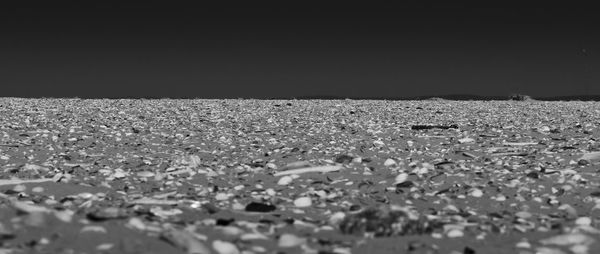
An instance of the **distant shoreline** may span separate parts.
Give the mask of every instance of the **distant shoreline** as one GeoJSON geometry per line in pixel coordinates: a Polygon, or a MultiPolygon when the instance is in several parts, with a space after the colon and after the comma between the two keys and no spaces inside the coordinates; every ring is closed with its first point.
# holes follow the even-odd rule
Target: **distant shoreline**
{"type": "MultiPolygon", "coordinates": [[[[286,97],[253,98],[251,97],[208,97],[204,98],[191,96],[181,97],[155,96],[130,96],[126,95],[122,96],[102,97],[77,96],[73,97],[56,97],[52,96],[42,97],[27,96],[23,97],[19,96],[14,96],[0,97],[1,98],[13,98],[36,99],[242,99],[265,100],[387,100],[394,101],[423,100],[431,101],[440,100],[465,101],[473,100],[482,101],[510,101],[510,96],[488,96],[461,94],[454,94],[452,95],[447,95],[400,97],[351,97],[327,95],[306,96],[286,97]]],[[[568,96],[557,96],[543,97],[531,96],[529,100],[538,101],[600,101],[600,95],[572,95],[568,96]]]]}

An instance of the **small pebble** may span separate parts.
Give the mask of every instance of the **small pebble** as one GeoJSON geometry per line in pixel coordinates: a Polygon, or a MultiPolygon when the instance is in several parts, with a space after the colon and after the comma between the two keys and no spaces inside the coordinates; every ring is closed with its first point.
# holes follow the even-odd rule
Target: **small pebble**
{"type": "Polygon", "coordinates": [[[391,166],[396,165],[396,161],[390,158],[389,158],[384,162],[384,166],[388,167],[391,166]]]}
{"type": "Polygon", "coordinates": [[[68,210],[55,210],[54,213],[55,217],[64,222],[69,223],[72,221],[73,215],[76,213],[72,211],[67,209],[68,210]]]}
{"type": "MultiPolygon", "coordinates": [[[[267,249],[261,246],[253,246],[249,248],[256,253],[256,252],[261,253],[268,251],[266,250],[267,249]]],[[[249,254],[252,252],[248,253],[249,254]]]]}
{"type": "Polygon", "coordinates": [[[401,183],[404,182],[408,179],[408,174],[406,173],[400,173],[400,174],[396,176],[394,183],[395,184],[401,183]]]}
{"type": "Polygon", "coordinates": [[[79,193],[77,196],[83,199],[89,199],[94,197],[94,194],[87,192],[81,192],[83,193],[79,193]]]}
{"type": "Polygon", "coordinates": [[[592,221],[590,217],[580,217],[576,219],[575,224],[579,226],[590,226],[592,222],[592,221]]]}
{"type": "Polygon", "coordinates": [[[377,147],[381,147],[385,145],[385,144],[384,142],[380,140],[377,140],[373,142],[373,145],[377,147]]]}
{"type": "Polygon", "coordinates": [[[333,214],[332,214],[329,219],[329,223],[332,225],[337,225],[343,221],[346,216],[346,214],[342,212],[337,212],[333,214]]]}
{"type": "Polygon", "coordinates": [[[551,130],[550,127],[546,126],[540,126],[542,127],[538,127],[538,131],[543,132],[549,132],[551,130]]]}
{"type": "Polygon", "coordinates": [[[107,233],[107,229],[101,226],[87,225],[83,227],[82,227],[80,231],[80,233],[90,232],[95,233],[107,233]]]}
{"type": "Polygon", "coordinates": [[[39,240],[39,244],[44,245],[46,245],[50,243],[50,240],[48,238],[44,237],[43,237],[39,240]]]}
{"type": "Polygon", "coordinates": [[[139,172],[136,174],[140,177],[145,177],[147,178],[156,176],[155,175],[155,173],[147,171],[141,171],[143,172],[139,172]]]}
{"type": "Polygon", "coordinates": [[[226,193],[220,192],[215,195],[215,199],[218,201],[223,201],[229,199],[229,195],[226,193]]]}
{"type": "Polygon", "coordinates": [[[226,241],[216,240],[212,243],[213,250],[214,248],[216,252],[220,254],[240,254],[240,252],[236,245],[235,244],[226,241]]]}
{"type": "Polygon", "coordinates": [[[482,197],[483,195],[483,191],[477,188],[474,188],[471,192],[471,196],[476,197],[482,197]]]}
{"type": "Polygon", "coordinates": [[[136,217],[132,217],[125,225],[130,228],[133,228],[139,230],[145,230],[146,228],[146,226],[142,220],[136,217]]]}
{"type": "Polygon", "coordinates": [[[101,251],[106,251],[110,249],[115,245],[111,243],[103,243],[105,244],[101,244],[96,247],[96,250],[101,251]]]}
{"type": "Polygon", "coordinates": [[[537,249],[536,247],[536,254],[565,254],[567,253],[559,249],[555,248],[542,247],[538,247],[537,249]]]}
{"type": "Polygon", "coordinates": [[[310,197],[302,197],[298,198],[293,202],[295,206],[300,208],[307,207],[313,206],[312,205],[312,201],[310,197]]]}
{"type": "Polygon", "coordinates": [[[113,177],[118,179],[121,178],[125,178],[127,176],[124,172],[120,171],[118,171],[114,173],[113,176],[113,177]]]}
{"type": "Polygon", "coordinates": [[[529,212],[525,211],[521,211],[516,213],[515,212],[515,216],[523,219],[528,219],[532,217],[532,214],[529,212]]]}
{"type": "Polygon", "coordinates": [[[288,248],[298,246],[303,244],[306,243],[306,239],[297,236],[292,234],[282,234],[279,239],[278,244],[278,246],[284,248],[288,248]]]}
{"type": "Polygon", "coordinates": [[[540,240],[540,244],[541,243],[545,245],[550,244],[563,246],[581,244],[590,244],[596,241],[595,240],[595,239],[585,234],[579,233],[573,233],[571,234],[565,234],[553,236],[545,239],[540,240]]]}
{"type": "Polygon", "coordinates": [[[585,245],[580,244],[572,246],[569,248],[573,253],[578,254],[587,254],[589,253],[589,249],[588,245],[585,245]]]}
{"type": "Polygon", "coordinates": [[[244,209],[248,212],[261,212],[265,213],[274,211],[275,209],[276,211],[276,206],[269,204],[258,203],[256,202],[252,202],[248,204],[247,204],[244,209]]]}
{"type": "Polygon", "coordinates": [[[37,193],[41,193],[44,192],[44,188],[39,186],[37,186],[33,188],[32,191],[33,192],[37,193]]]}
{"type": "Polygon", "coordinates": [[[466,137],[465,138],[459,139],[458,142],[462,144],[465,143],[471,143],[476,141],[472,138],[466,137]]]}
{"type": "Polygon", "coordinates": [[[453,238],[462,237],[464,236],[464,232],[462,230],[458,229],[452,229],[448,231],[446,235],[448,236],[446,237],[453,238]]]}
{"type": "Polygon", "coordinates": [[[271,188],[270,188],[266,190],[265,189],[265,193],[270,196],[275,196],[277,194],[275,190],[271,188]]]}
{"type": "Polygon", "coordinates": [[[279,185],[284,185],[282,186],[289,185],[291,182],[292,184],[293,178],[290,176],[284,176],[282,177],[281,177],[277,183],[279,185]]]}
{"type": "Polygon", "coordinates": [[[26,186],[22,184],[17,184],[19,185],[15,185],[13,188],[13,191],[18,192],[22,192],[26,190],[27,188],[26,186]]]}
{"type": "Polygon", "coordinates": [[[579,216],[576,209],[575,208],[568,204],[563,204],[558,207],[558,210],[564,211],[567,213],[568,217],[573,219],[579,216]]]}
{"type": "Polygon", "coordinates": [[[244,210],[245,208],[246,207],[242,204],[238,202],[234,202],[232,205],[232,209],[235,210],[244,210]]]}
{"type": "Polygon", "coordinates": [[[527,241],[523,241],[525,240],[521,241],[516,244],[516,248],[527,248],[527,249],[532,247],[530,243],[527,241]]]}

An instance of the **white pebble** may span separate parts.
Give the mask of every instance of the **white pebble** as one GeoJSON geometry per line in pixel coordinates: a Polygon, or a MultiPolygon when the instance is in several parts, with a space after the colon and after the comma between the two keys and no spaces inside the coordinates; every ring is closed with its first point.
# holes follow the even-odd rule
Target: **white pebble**
{"type": "Polygon", "coordinates": [[[464,236],[464,232],[462,230],[458,229],[452,229],[448,231],[446,235],[448,236],[446,237],[453,238],[462,237],[464,236]]]}
{"type": "Polygon", "coordinates": [[[266,191],[265,189],[265,193],[270,196],[274,196],[276,195],[276,191],[274,189],[270,188],[269,187],[266,191]]]}
{"type": "Polygon", "coordinates": [[[596,241],[595,240],[595,239],[587,235],[580,233],[574,233],[570,234],[565,234],[553,236],[545,239],[540,240],[540,244],[541,243],[545,245],[549,244],[565,246],[569,245],[584,244],[590,244],[596,241]]]}
{"type": "Polygon", "coordinates": [[[229,195],[226,193],[224,193],[220,192],[215,195],[215,199],[218,201],[223,201],[229,199],[229,195]]]}
{"type": "Polygon", "coordinates": [[[106,251],[110,249],[115,245],[111,243],[103,243],[105,244],[101,244],[97,246],[96,245],[96,250],[101,251],[106,251]]]}
{"type": "Polygon", "coordinates": [[[125,225],[126,227],[133,228],[139,230],[144,230],[147,228],[143,221],[140,219],[136,217],[132,217],[125,225]]]}
{"type": "Polygon", "coordinates": [[[300,207],[300,208],[304,207],[308,207],[312,206],[312,201],[310,197],[301,197],[294,200],[294,204],[296,207],[300,207]]]}
{"type": "Polygon", "coordinates": [[[394,183],[395,184],[401,183],[404,182],[408,179],[408,174],[406,173],[400,173],[400,174],[396,176],[394,183]]]}
{"type": "Polygon", "coordinates": [[[576,219],[575,224],[579,226],[590,226],[592,222],[592,221],[590,217],[580,217],[576,219]]]}
{"type": "Polygon", "coordinates": [[[459,139],[458,142],[462,144],[463,143],[471,143],[476,141],[472,138],[466,137],[465,138],[459,139]]]}
{"type": "Polygon", "coordinates": [[[343,221],[346,216],[346,214],[342,212],[337,212],[333,214],[332,214],[329,219],[329,223],[334,226],[337,225],[343,221]]]}
{"type": "Polygon", "coordinates": [[[396,161],[390,158],[389,158],[384,162],[384,166],[388,167],[391,166],[396,165],[396,161]]]}
{"type": "Polygon", "coordinates": [[[521,241],[516,244],[516,248],[525,248],[527,249],[532,247],[530,243],[527,241],[521,241]]]}
{"type": "Polygon", "coordinates": [[[482,190],[478,189],[479,188],[475,188],[471,191],[470,195],[471,193],[471,196],[476,197],[482,197],[483,195],[483,194],[482,190]]]}
{"type": "Polygon", "coordinates": [[[576,245],[572,246],[569,248],[573,253],[578,254],[588,254],[589,252],[589,247],[588,245],[578,244],[580,245],[576,245]]]}
{"type": "Polygon", "coordinates": [[[291,176],[284,176],[282,177],[281,177],[277,183],[279,185],[290,185],[288,184],[292,183],[293,179],[291,176]]]}
{"type": "Polygon", "coordinates": [[[565,254],[567,253],[561,250],[556,248],[542,247],[537,247],[535,253],[538,254],[565,254]]]}
{"type": "Polygon", "coordinates": [[[155,175],[155,173],[147,171],[141,171],[143,172],[139,172],[138,171],[137,176],[141,177],[145,177],[147,178],[156,176],[155,175]]]}
{"type": "Polygon", "coordinates": [[[125,178],[127,176],[124,172],[120,171],[118,171],[114,173],[113,176],[113,177],[118,179],[121,178],[125,178]]]}
{"type": "Polygon", "coordinates": [[[292,234],[282,234],[279,239],[278,244],[279,247],[286,248],[294,247],[306,243],[306,239],[297,236],[292,234]]]}
{"type": "Polygon", "coordinates": [[[39,186],[37,186],[33,188],[32,191],[32,192],[39,193],[44,192],[44,188],[39,186]]]}
{"type": "Polygon", "coordinates": [[[227,241],[215,240],[212,244],[213,250],[214,248],[216,252],[220,254],[240,254],[240,252],[238,248],[233,244],[227,241]]]}
{"type": "Polygon", "coordinates": [[[242,204],[237,202],[234,202],[232,205],[232,209],[235,210],[243,210],[245,209],[245,205],[242,204]]]}
{"type": "Polygon", "coordinates": [[[532,217],[533,216],[530,212],[524,211],[520,211],[516,213],[515,212],[515,216],[519,218],[526,219],[528,219],[532,217]]]}

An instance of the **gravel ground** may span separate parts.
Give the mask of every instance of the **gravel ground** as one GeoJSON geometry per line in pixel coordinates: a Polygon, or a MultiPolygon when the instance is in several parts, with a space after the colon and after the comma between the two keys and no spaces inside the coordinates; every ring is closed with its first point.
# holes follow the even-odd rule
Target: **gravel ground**
{"type": "Polygon", "coordinates": [[[256,253],[570,253],[600,253],[600,167],[600,102],[485,101],[223,100],[110,100],[0,98],[0,253],[215,253],[219,254],[256,253]]]}

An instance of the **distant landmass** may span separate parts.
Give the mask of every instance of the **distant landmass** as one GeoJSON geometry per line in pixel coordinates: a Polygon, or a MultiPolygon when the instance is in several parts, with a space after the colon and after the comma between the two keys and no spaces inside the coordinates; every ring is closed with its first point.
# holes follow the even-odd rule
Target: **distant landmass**
{"type": "MultiPolygon", "coordinates": [[[[306,96],[301,96],[292,98],[286,97],[282,97],[270,98],[273,99],[299,99],[303,100],[308,99],[335,100],[351,99],[356,100],[511,100],[514,95],[492,96],[465,94],[452,94],[448,95],[415,96],[409,97],[349,97],[328,95],[306,96]]],[[[549,101],[600,101],[600,95],[571,95],[569,96],[551,96],[547,97],[525,96],[532,100],[549,101]]]]}
{"type": "MultiPolygon", "coordinates": [[[[207,98],[190,95],[188,96],[179,97],[159,96],[122,95],[119,95],[99,98],[87,96],[77,97],[74,98],[88,99],[255,99],[290,100],[294,99],[301,100],[344,100],[348,99],[355,100],[456,100],[460,101],[477,100],[519,100],[558,101],[600,101],[600,95],[579,95],[557,96],[550,96],[544,97],[521,95],[517,94],[492,96],[486,95],[458,94],[442,95],[420,96],[394,97],[354,97],[331,95],[310,95],[287,97],[274,97],[264,98],[242,97],[231,97],[221,98],[211,97],[207,98]]],[[[74,97],[26,97],[19,97],[21,98],[72,98],[74,97]]]]}

